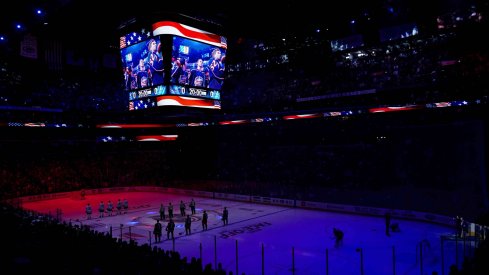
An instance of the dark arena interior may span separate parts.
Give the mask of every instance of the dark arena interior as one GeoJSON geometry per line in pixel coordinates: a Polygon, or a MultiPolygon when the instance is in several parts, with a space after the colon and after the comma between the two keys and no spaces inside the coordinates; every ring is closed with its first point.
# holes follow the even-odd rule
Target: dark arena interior
{"type": "MultiPolygon", "coordinates": [[[[0,274],[29,274],[47,271],[51,274],[300,274],[386,274],[430,274],[487,274],[488,264],[489,204],[488,165],[489,43],[489,0],[420,1],[390,0],[325,2],[286,0],[279,3],[256,1],[117,2],[69,0],[39,1],[28,0],[11,3],[0,11],[0,171],[2,235],[0,274]],[[335,233],[335,242],[307,255],[321,260],[302,268],[300,244],[283,265],[257,247],[255,264],[239,270],[238,242],[266,243],[265,227],[285,231],[294,225],[280,225],[278,215],[286,210],[285,221],[304,216],[339,215],[356,224],[325,224],[328,239],[334,225],[346,230],[344,243],[335,233]],[[383,260],[362,257],[376,246],[353,242],[352,231],[371,226],[371,219],[380,218],[382,238],[385,212],[392,215],[390,242],[376,241],[382,248],[409,231],[435,224],[448,229],[417,234],[419,245],[412,249],[416,262],[404,264],[401,252],[383,260]],[[152,227],[158,218],[159,200],[173,200],[177,213],[180,200],[197,199],[197,211],[190,216],[200,224],[191,236],[181,234],[185,219],[176,220],[176,238],[172,242],[152,243],[152,233],[145,240],[144,224],[152,227]],[[225,253],[235,258],[217,263],[211,250],[202,254],[203,232],[200,236],[201,255],[186,253],[185,240],[197,245],[204,204],[209,208],[209,228],[223,239],[237,242],[225,253]],[[130,199],[129,213],[142,224],[131,232],[120,212],[120,236],[109,227],[97,228],[109,218],[98,216],[98,198],[107,201],[110,194],[123,194],[130,199]],[[230,224],[221,225],[224,205],[230,205],[230,224]],[[256,232],[258,227],[262,235],[250,239],[235,232],[256,232]],[[86,205],[92,197],[93,217],[85,216],[86,205]],[[256,213],[263,213],[264,222],[248,223],[256,213]],[[136,214],[135,201],[146,214],[136,214]],[[56,199],[67,199],[52,210],[56,199]],[[439,242],[426,242],[433,233],[439,242]],[[129,233],[123,236],[123,222],[129,233]]],[[[307,235],[307,231],[298,230],[289,233],[307,235]]]]}

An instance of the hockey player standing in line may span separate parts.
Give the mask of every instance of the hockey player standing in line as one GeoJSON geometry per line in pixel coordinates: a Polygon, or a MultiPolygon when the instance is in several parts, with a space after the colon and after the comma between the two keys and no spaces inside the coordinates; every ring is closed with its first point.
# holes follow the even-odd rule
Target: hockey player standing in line
{"type": "Polygon", "coordinates": [[[103,201],[101,201],[99,205],[99,218],[102,218],[104,216],[105,206],[103,201]]]}
{"type": "Polygon", "coordinates": [[[181,200],[180,205],[180,213],[182,217],[185,217],[186,213],[185,212],[186,207],[184,202],[182,201],[184,200],[181,200]]]}
{"type": "Polygon", "coordinates": [[[192,197],[190,204],[191,214],[193,214],[191,215],[196,214],[195,207],[196,207],[194,199],[192,197]]]}
{"type": "Polygon", "coordinates": [[[164,203],[161,203],[159,211],[160,215],[160,220],[165,220],[166,216],[165,218],[165,208],[163,204],[164,203]]]}
{"type": "Polygon", "coordinates": [[[173,204],[172,206],[171,202],[169,202],[168,211],[169,219],[172,219],[173,217],[173,204]]]}
{"type": "Polygon", "coordinates": [[[203,230],[207,230],[207,225],[208,215],[206,211],[206,210],[203,211],[202,224],[202,228],[203,230]]]}
{"type": "Polygon", "coordinates": [[[155,236],[155,243],[157,243],[161,242],[162,228],[162,226],[158,219],[156,223],[155,223],[153,232],[155,236]]]}
{"type": "Polygon", "coordinates": [[[168,223],[166,227],[167,235],[167,239],[171,238],[170,237],[170,233],[172,237],[173,240],[174,238],[174,231],[175,225],[172,219],[170,218],[168,223]]]}
{"type": "Polygon", "coordinates": [[[187,215],[185,222],[185,227],[186,235],[190,235],[191,233],[191,219],[190,215],[187,215]]]}
{"type": "Polygon", "coordinates": [[[225,206],[223,212],[222,216],[223,224],[226,225],[228,224],[228,215],[229,215],[228,211],[226,207],[225,206]]]}
{"type": "Polygon", "coordinates": [[[128,207],[128,201],[129,200],[125,199],[123,201],[124,214],[127,213],[128,209],[129,205],[128,207]]]}
{"type": "Polygon", "coordinates": [[[112,204],[111,200],[108,201],[107,210],[108,216],[112,216],[113,208],[113,202],[112,204]]]}
{"type": "Polygon", "coordinates": [[[123,214],[122,213],[122,202],[119,197],[116,207],[117,209],[117,215],[123,214]]]}
{"type": "Polygon", "coordinates": [[[91,203],[88,203],[85,208],[86,216],[87,214],[87,219],[91,219],[92,209],[91,205],[89,204],[91,203]]]}

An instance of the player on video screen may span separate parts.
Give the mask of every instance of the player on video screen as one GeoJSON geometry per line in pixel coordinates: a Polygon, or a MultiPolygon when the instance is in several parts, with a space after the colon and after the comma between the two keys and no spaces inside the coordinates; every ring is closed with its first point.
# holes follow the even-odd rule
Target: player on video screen
{"type": "Polygon", "coordinates": [[[181,84],[187,84],[187,76],[185,70],[186,65],[185,64],[186,60],[182,58],[175,58],[172,64],[171,75],[171,81],[172,83],[181,84]]]}
{"type": "Polygon", "coordinates": [[[130,66],[126,66],[124,69],[124,74],[125,90],[129,91],[137,88],[136,81],[131,67],[130,66]]]}
{"type": "Polygon", "coordinates": [[[206,75],[205,68],[204,70],[203,60],[199,58],[196,63],[195,67],[192,71],[191,69],[189,80],[189,85],[197,87],[205,87],[207,86],[206,75]]]}
{"type": "Polygon", "coordinates": [[[148,86],[149,84],[148,78],[150,78],[150,71],[149,66],[146,65],[144,59],[141,58],[138,65],[134,71],[134,75],[136,76],[138,88],[143,88],[148,86]]]}
{"type": "Polygon", "coordinates": [[[209,71],[210,77],[209,88],[214,89],[220,89],[222,85],[224,78],[224,66],[222,62],[222,54],[220,50],[221,49],[216,48],[211,52],[212,59],[209,63],[209,71]]]}
{"type": "Polygon", "coordinates": [[[148,66],[150,71],[150,83],[148,83],[150,86],[162,84],[164,79],[163,70],[163,57],[161,53],[161,43],[157,43],[152,37],[147,43],[148,55],[145,62],[148,66]]]}

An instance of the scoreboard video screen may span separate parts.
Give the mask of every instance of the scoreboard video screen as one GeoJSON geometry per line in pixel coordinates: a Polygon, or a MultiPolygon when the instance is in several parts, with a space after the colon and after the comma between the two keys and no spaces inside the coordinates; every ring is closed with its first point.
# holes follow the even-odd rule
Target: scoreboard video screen
{"type": "Polygon", "coordinates": [[[139,110],[156,107],[167,106],[177,106],[216,109],[220,109],[221,90],[225,80],[225,59],[227,47],[226,39],[221,36],[171,21],[162,21],[153,24],[150,33],[144,30],[127,34],[120,38],[122,73],[123,71],[123,87],[129,98],[129,110],[139,110]]]}

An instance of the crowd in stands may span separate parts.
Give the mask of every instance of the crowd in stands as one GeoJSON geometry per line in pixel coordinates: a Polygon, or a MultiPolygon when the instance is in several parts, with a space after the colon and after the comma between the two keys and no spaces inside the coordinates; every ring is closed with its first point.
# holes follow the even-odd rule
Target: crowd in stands
{"type": "Polygon", "coordinates": [[[240,109],[261,108],[268,110],[304,109],[310,106],[355,106],[362,105],[376,106],[386,104],[412,104],[451,100],[463,97],[473,98],[479,96],[487,96],[487,85],[483,85],[489,74],[489,53],[482,47],[471,48],[463,44],[470,41],[462,41],[455,32],[440,32],[435,34],[416,36],[368,47],[333,53],[329,61],[316,61],[312,56],[308,64],[302,67],[286,63],[280,65],[256,66],[241,75],[236,74],[228,80],[229,89],[224,99],[225,105],[240,109]],[[358,95],[365,94],[372,93],[366,100],[358,95]]]}
{"type": "Polygon", "coordinates": [[[25,210],[1,203],[0,208],[0,218],[3,222],[2,233],[9,237],[3,242],[0,262],[2,273],[7,274],[31,274],[38,273],[61,274],[221,274],[227,274],[223,269],[213,269],[210,263],[202,267],[201,259],[181,257],[177,251],[164,250],[156,246],[152,247],[148,244],[140,245],[133,241],[127,242],[116,238],[107,233],[98,232],[87,226],[80,226],[58,220],[46,215],[25,210]]]}
{"type": "Polygon", "coordinates": [[[370,116],[345,119],[315,119],[243,125],[182,128],[177,141],[148,143],[100,143],[91,135],[59,137],[57,129],[34,129],[25,136],[29,137],[38,130],[46,130],[44,136],[34,140],[2,140],[0,147],[4,153],[0,161],[0,184],[3,198],[85,189],[137,185],[155,185],[217,192],[243,194],[304,200],[403,208],[451,215],[459,211],[465,216],[477,217],[484,199],[478,191],[484,183],[479,173],[484,157],[479,149],[483,140],[479,139],[482,122],[476,117],[458,118],[462,113],[454,113],[450,120],[449,110],[428,122],[425,113],[396,114],[393,120],[387,115],[374,119],[370,116]]]}
{"type": "Polygon", "coordinates": [[[42,74],[33,74],[24,68],[28,63],[23,66],[13,65],[20,62],[12,58],[8,58],[1,63],[0,80],[0,106],[35,107],[40,107],[59,110],[84,112],[121,111],[126,109],[127,101],[126,97],[120,96],[122,84],[120,80],[114,76],[114,72],[110,73],[109,69],[107,73],[101,72],[96,73],[85,70],[82,72],[72,69],[67,69],[62,73],[42,74]]]}

